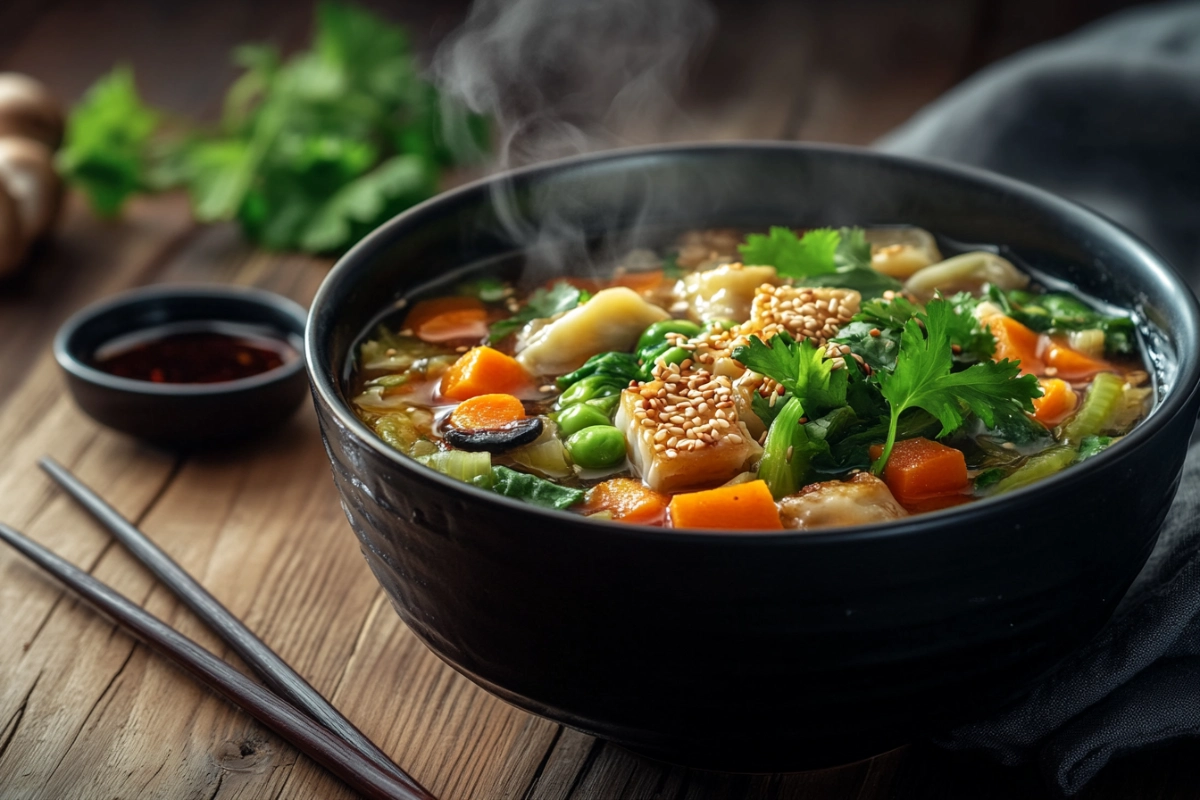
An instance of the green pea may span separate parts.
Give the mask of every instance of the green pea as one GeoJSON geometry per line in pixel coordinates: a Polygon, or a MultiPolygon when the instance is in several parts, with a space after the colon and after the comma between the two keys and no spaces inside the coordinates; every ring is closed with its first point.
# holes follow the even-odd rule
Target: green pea
{"type": "Polygon", "coordinates": [[[565,447],[574,462],[584,468],[599,469],[615,466],[625,460],[626,450],[625,438],[622,431],[610,425],[594,425],[578,431],[570,436],[565,442],[565,447]]]}
{"type": "Polygon", "coordinates": [[[699,335],[702,331],[702,327],[688,320],[672,319],[666,319],[652,324],[643,332],[637,343],[636,350],[640,351],[649,346],[663,341],[668,333],[680,333],[690,338],[699,335]]]}
{"type": "Polygon", "coordinates": [[[616,385],[612,376],[598,375],[592,375],[577,382],[568,388],[558,399],[558,408],[563,408],[595,398],[602,398],[618,394],[623,387],[616,385]]]}
{"type": "Polygon", "coordinates": [[[610,425],[611,421],[608,415],[587,402],[569,406],[557,414],[557,424],[564,435],[568,436],[586,428],[599,425],[610,425]]]}
{"type": "Polygon", "coordinates": [[[682,347],[673,347],[656,357],[655,362],[660,362],[664,364],[682,364],[684,360],[692,357],[692,352],[682,347]]]}

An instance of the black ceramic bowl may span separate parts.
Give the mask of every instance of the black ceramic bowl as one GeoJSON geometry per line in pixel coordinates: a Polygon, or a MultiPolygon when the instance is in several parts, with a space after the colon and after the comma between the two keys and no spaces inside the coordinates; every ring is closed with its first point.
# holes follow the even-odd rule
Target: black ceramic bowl
{"type": "Polygon", "coordinates": [[[853,149],[782,144],[736,144],[635,150],[548,164],[448,193],[391,220],[344,257],[323,284],[311,311],[306,343],[316,405],[337,485],[367,561],[405,622],[438,655],[481,686],[523,708],[663,760],[728,771],[787,771],[848,762],[994,710],[1038,680],[1103,626],[1151,551],[1176,486],[1200,399],[1200,321],[1194,296],[1162,260],[1125,232],[1085,209],[1034,188],[982,172],[853,149]],[[895,523],[812,533],[763,533],[667,530],[596,522],[511,501],[445,478],[392,451],[356,419],[347,400],[346,379],[355,342],[389,303],[448,270],[513,250],[505,230],[541,231],[543,242],[579,229],[586,238],[635,228],[649,232],[708,226],[833,225],[911,223],[963,242],[1004,243],[1024,262],[1135,312],[1148,322],[1146,342],[1157,370],[1158,398],[1148,420],[1109,451],[1042,483],[998,498],[895,523]]]}
{"type": "Polygon", "coordinates": [[[306,385],[301,341],[307,312],[291,300],[266,291],[232,286],[163,286],[132,290],[89,306],[72,316],[58,331],[53,345],[56,358],[66,375],[70,391],[81,408],[100,423],[159,445],[171,447],[202,447],[236,442],[259,434],[285,421],[303,400],[306,385]],[[260,329],[269,337],[282,339],[295,349],[296,357],[267,372],[236,380],[202,384],[158,383],[115,376],[92,366],[97,349],[123,336],[175,324],[221,330],[221,325],[234,325],[241,329],[260,329]]]}

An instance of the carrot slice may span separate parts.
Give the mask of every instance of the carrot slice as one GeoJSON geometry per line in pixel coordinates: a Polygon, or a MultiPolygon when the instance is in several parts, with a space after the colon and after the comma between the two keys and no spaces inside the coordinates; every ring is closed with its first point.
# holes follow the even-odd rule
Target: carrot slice
{"type": "MultiPolygon", "coordinates": [[[[897,501],[908,510],[935,497],[961,493],[969,483],[964,453],[956,449],[924,438],[915,438],[896,442],[882,476],[897,501]]],[[[882,454],[882,445],[875,445],[869,451],[874,460],[882,454]]]]}
{"type": "Polygon", "coordinates": [[[656,525],[663,523],[668,504],[668,497],[645,486],[640,480],[629,478],[614,478],[596,485],[589,491],[583,511],[586,515],[609,510],[613,519],[629,523],[656,525]]]}
{"type": "Polygon", "coordinates": [[[695,528],[743,530],[777,530],[782,528],[779,512],[769,489],[763,479],[704,491],[674,495],[669,505],[669,510],[672,526],[678,528],[695,528]]]}
{"type": "Polygon", "coordinates": [[[1035,410],[1034,417],[1045,426],[1051,427],[1061,422],[1074,411],[1078,403],[1078,395],[1066,381],[1058,378],[1039,379],[1043,392],[1042,397],[1032,399],[1035,410]]]}
{"type": "Polygon", "coordinates": [[[1054,371],[1047,368],[1046,372],[1068,380],[1083,380],[1101,372],[1113,370],[1113,366],[1102,360],[1093,358],[1071,348],[1064,343],[1055,339],[1049,339],[1049,345],[1045,350],[1043,357],[1045,364],[1054,371]]]}
{"type": "Polygon", "coordinates": [[[524,406],[518,398],[508,394],[495,393],[475,396],[460,403],[451,414],[450,423],[456,427],[468,430],[481,430],[494,429],[506,424],[526,418],[524,406]]]}
{"type": "Polygon", "coordinates": [[[482,302],[474,297],[450,296],[421,301],[415,304],[406,316],[404,324],[419,338],[428,342],[440,342],[466,338],[480,339],[487,334],[487,312],[482,302]]]}
{"type": "Polygon", "coordinates": [[[1044,362],[1038,357],[1040,337],[1038,333],[1008,316],[997,315],[985,320],[996,340],[996,348],[994,359],[998,361],[1005,359],[1020,362],[1021,374],[1041,374],[1045,366],[1044,362]]]}
{"type": "Polygon", "coordinates": [[[456,400],[464,400],[481,395],[497,393],[511,394],[529,384],[529,375],[515,359],[490,347],[481,346],[472,349],[461,356],[444,374],[441,383],[441,392],[445,397],[456,400]]]}

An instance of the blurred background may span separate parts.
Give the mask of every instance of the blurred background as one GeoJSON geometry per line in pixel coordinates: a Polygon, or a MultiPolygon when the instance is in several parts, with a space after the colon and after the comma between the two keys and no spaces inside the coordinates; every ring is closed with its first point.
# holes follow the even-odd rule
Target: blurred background
{"type": "MultiPolygon", "coordinates": [[[[1136,4],[1123,0],[850,0],[835,3],[810,0],[720,0],[716,32],[701,51],[680,98],[688,123],[630,138],[679,139],[783,138],[866,144],[905,120],[916,110],[979,69],[1018,50],[1058,37],[1112,12],[1136,4]]],[[[27,73],[46,83],[64,103],[74,103],[95,80],[120,62],[133,66],[143,98],[156,107],[215,121],[226,89],[238,73],[230,58],[232,48],[247,41],[273,41],[287,51],[306,44],[312,21],[311,4],[301,2],[220,0],[160,2],[153,0],[6,0],[0,4],[0,69],[27,73]]],[[[363,5],[407,26],[421,55],[430,57],[441,40],[464,20],[471,4],[465,0],[368,0],[363,5]]]]}

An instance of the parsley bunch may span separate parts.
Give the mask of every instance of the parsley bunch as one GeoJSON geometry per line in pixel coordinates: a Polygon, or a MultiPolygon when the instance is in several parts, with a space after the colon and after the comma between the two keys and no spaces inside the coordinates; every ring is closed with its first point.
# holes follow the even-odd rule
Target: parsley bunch
{"type": "MultiPolygon", "coordinates": [[[[148,108],[137,95],[130,69],[121,66],[99,81],[72,112],[59,166],[65,178],[86,191],[96,212],[110,217],[132,193],[182,187],[189,192],[195,217],[202,221],[237,220],[249,239],[268,248],[328,252],[344,249],[377,224],[436,193],[441,170],[463,160],[440,141],[439,94],[422,77],[405,31],[362,9],[333,1],[318,4],[312,46],[286,59],[271,45],[248,45],[235,51],[235,61],[246,70],[228,90],[221,124],[208,130],[148,108]]],[[[473,137],[482,149],[487,127],[480,118],[470,118],[473,137]]]]}

